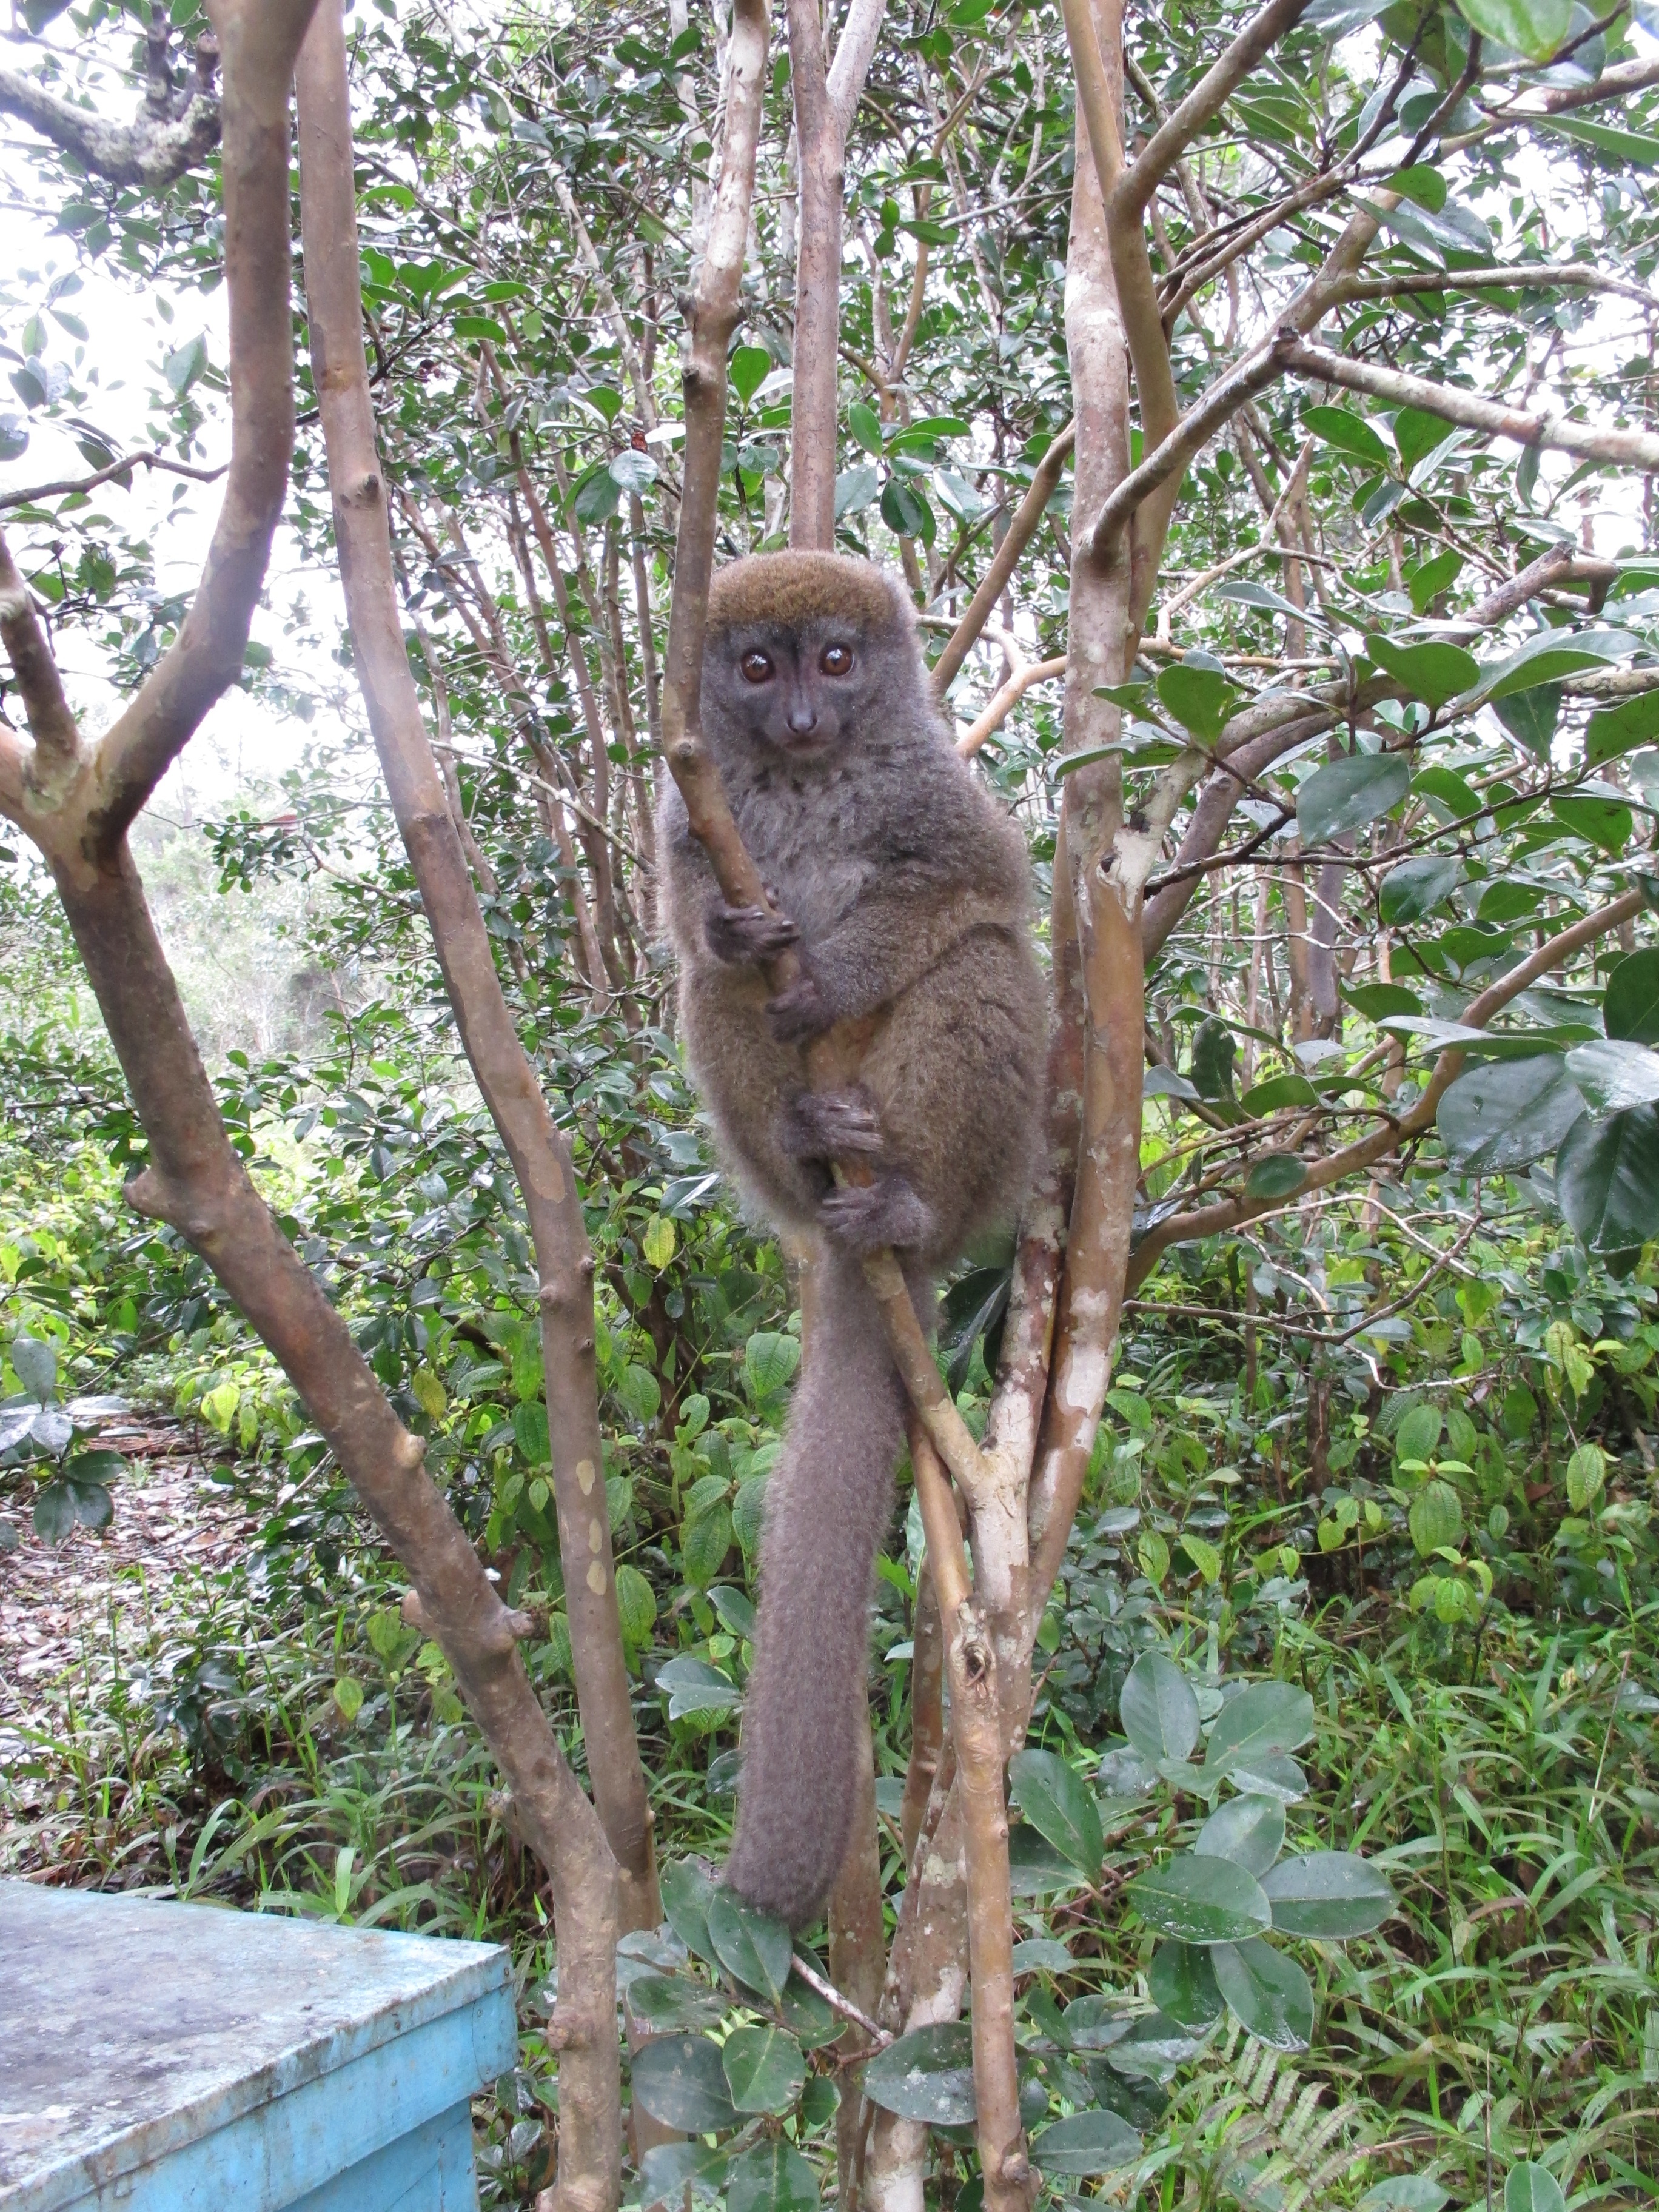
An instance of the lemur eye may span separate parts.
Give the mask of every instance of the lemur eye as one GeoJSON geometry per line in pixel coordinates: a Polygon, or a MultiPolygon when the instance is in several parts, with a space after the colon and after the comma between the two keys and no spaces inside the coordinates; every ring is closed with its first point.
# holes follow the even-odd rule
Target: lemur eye
{"type": "Polygon", "coordinates": [[[823,672],[832,677],[842,677],[851,672],[854,657],[850,648],[842,644],[832,643],[824,648],[820,657],[820,667],[823,672]]]}
{"type": "Polygon", "coordinates": [[[739,664],[742,674],[748,682],[753,684],[761,684],[770,679],[774,673],[774,665],[769,656],[757,649],[744,654],[739,664]]]}

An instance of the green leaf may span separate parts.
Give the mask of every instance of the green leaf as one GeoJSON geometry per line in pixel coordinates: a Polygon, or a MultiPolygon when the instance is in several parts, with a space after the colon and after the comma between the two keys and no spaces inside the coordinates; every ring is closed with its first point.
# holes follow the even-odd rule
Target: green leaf
{"type": "Polygon", "coordinates": [[[1370,2187],[1360,2199],[1355,2212],[1443,2212],[1449,2201],[1448,2191],[1425,2176],[1389,2177],[1370,2187]]]}
{"type": "Polygon", "coordinates": [[[967,2022],[953,2021],[928,2026],[902,2036],[878,2054],[866,2069],[862,2088],[871,2101],[900,2117],[936,2126],[970,2126],[977,2117],[973,2081],[971,2029],[967,2022]]]}
{"type": "Polygon", "coordinates": [[[657,1672],[657,1686],[669,1692],[669,1718],[673,1720],[702,1714],[722,1715],[732,1710],[740,1699],[736,1685],[708,1662],[685,1654],[669,1660],[657,1672]]]}
{"type": "Polygon", "coordinates": [[[1237,688],[1222,672],[1188,662],[1179,662],[1160,672],[1155,685],[1160,701],[1180,725],[1206,742],[1218,738],[1240,696],[1237,688]]]}
{"type": "Polygon", "coordinates": [[[778,2136],[756,2144],[738,2159],[732,2167],[726,2191],[726,2212],[818,2212],[820,2196],[817,2177],[808,2161],[787,2141],[778,2136]]]}
{"type": "Polygon", "coordinates": [[[868,404],[854,401],[849,409],[849,428],[854,438],[862,450],[878,458],[884,452],[884,437],[878,416],[868,404]]]}
{"type": "Polygon", "coordinates": [[[1588,1511],[1604,1488],[1607,1462],[1605,1454],[1594,1443],[1578,1445],[1570,1459],[1565,1477],[1569,1504],[1573,1512],[1582,1514],[1588,1511]]]}
{"type": "Polygon", "coordinates": [[[736,2127],[738,2118],[731,2102],[719,2045],[705,2036],[682,2034],[653,2038],[633,2054],[632,2081],[634,2100],[655,2119],[689,2134],[702,2135],[736,2127]]]}
{"type": "Polygon", "coordinates": [[[1537,632],[1502,660],[1484,665],[1479,673],[1482,688],[1493,703],[1516,694],[1626,656],[1638,642],[1629,632],[1613,629],[1545,629],[1537,632]]]}
{"type": "Polygon", "coordinates": [[[1566,39],[1571,20],[1571,0],[1459,0],[1459,9],[1468,21],[1484,36],[1532,60],[1541,60],[1552,53],[1566,39]]]}
{"type": "Polygon", "coordinates": [[[1307,1182],[1307,1170],[1304,1162],[1293,1153],[1273,1153],[1257,1159],[1251,1167],[1246,1181],[1245,1195],[1251,1200],[1274,1202],[1291,1196],[1302,1188],[1307,1182]]]}
{"type": "Polygon", "coordinates": [[[757,1549],[762,1528],[766,1486],[764,1477],[757,1477],[740,1484],[731,1510],[732,1529],[745,1555],[752,1557],[757,1549]]]}
{"type": "Polygon", "coordinates": [[[1437,1405],[1425,1401],[1411,1407],[1399,1425],[1395,1436],[1395,1453],[1400,1459],[1428,1462],[1438,1448],[1443,1427],[1443,1415],[1437,1405]]]}
{"type": "Polygon", "coordinates": [[[1292,1936],[1326,1941],[1346,1941],[1371,1933],[1395,1912],[1396,1901],[1390,1885],[1379,1871],[1358,1855],[1338,1850],[1320,1850],[1283,1860],[1262,1877],[1262,1887],[1272,1905],[1274,1929],[1292,1936]]]}
{"type": "Polygon", "coordinates": [[[1412,785],[1410,759],[1400,753],[1353,754],[1327,762],[1301,785],[1297,801],[1297,823],[1304,846],[1317,845],[1374,822],[1406,799],[1412,785]]]}
{"type": "Polygon", "coordinates": [[[1616,757],[1659,735],[1659,686],[1610,707],[1597,709],[1590,714],[1586,734],[1586,758],[1592,765],[1616,757]]]}
{"type": "MultiPolygon", "coordinates": [[[[1401,192],[1433,214],[1438,214],[1446,205],[1449,187],[1440,172],[1429,164],[1419,163],[1399,171],[1387,179],[1386,189],[1401,192]]],[[[1420,445],[1408,455],[1407,440],[1401,436],[1400,419],[1396,418],[1393,426],[1403,463],[1408,468],[1423,448],[1420,445]]],[[[1424,418],[1418,410],[1406,410],[1401,413],[1420,422],[1425,419],[1436,424],[1436,442],[1446,434],[1449,425],[1437,418],[1424,418]]]]}
{"type": "Polygon", "coordinates": [[[1565,1133],[1556,1158],[1556,1194],[1572,1230],[1589,1249],[1604,1252],[1628,1250],[1659,1235],[1659,1110],[1645,1105],[1599,1121],[1586,1115],[1565,1133]]]}
{"type": "Polygon", "coordinates": [[[1188,1759],[1199,1740],[1201,1726],[1196,1698],[1181,1668],[1160,1651],[1143,1651],[1133,1663],[1120,1695],[1120,1717],[1124,1732],[1133,1747],[1155,1765],[1163,1760],[1180,1761],[1188,1759]]]}
{"type": "Polygon", "coordinates": [[[1610,972],[1604,995],[1603,1015],[1607,1037],[1648,1045],[1659,1044],[1659,948],[1648,947],[1626,956],[1610,972]]]}
{"type": "Polygon", "coordinates": [[[1461,859],[1424,854],[1401,862],[1383,878],[1379,891],[1379,914],[1384,926],[1401,927],[1425,918],[1449,897],[1465,879],[1465,871],[1461,859]]]}
{"type": "MultiPolygon", "coordinates": [[[[1422,616],[1437,596],[1454,584],[1464,564],[1462,556],[1449,550],[1421,564],[1407,575],[1407,586],[1414,614],[1422,616]]],[[[1443,432],[1447,426],[1438,418],[1427,418],[1443,432]]],[[[1404,440],[1402,436],[1402,460],[1409,469],[1413,462],[1405,461],[1404,440]]],[[[1396,422],[1396,435],[1401,434],[1396,422]]]]}
{"type": "Polygon", "coordinates": [[[1627,130],[1576,116],[1539,116],[1528,118],[1531,126],[1560,133],[1613,157],[1620,164],[1650,168],[1659,163],[1659,137],[1627,130]]]}
{"type": "Polygon", "coordinates": [[[1631,808],[1620,801],[1595,795],[1581,793],[1552,799],[1551,813],[1576,836],[1583,837],[1614,858],[1622,853],[1628,843],[1633,825],[1631,808]]]}
{"type": "Polygon", "coordinates": [[[1256,1118],[1289,1108],[1316,1106],[1321,1096],[1306,1077],[1292,1073],[1284,1073],[1255,1085],[1241,1096],[1240,1106],[1246,1114],[1256,1118]]]}
{"type": "Polygon", "coordinates": [[[1468,781],[1455,771],[1442,765],[1432,765],[1414,775],[1412,787],[1413,794],[1425,799],[1437,821],[1442,823],[1467,821],[1480,814],[1482,804],[1468,781]]]}
{"type": "Polygon", "coordinates": [[[657,1615],[656,1596],[647,1578],[637,1568],[624,1564],[616,1570],[616,1593],[620,1625],[625,1642],[637,1649],[648,1642],[657,1615]]]}
{"type": "Polygon", "coordinates": [[[1237,1041],[1227,1024],[1213,1015],[1200,1024],[1193,1038],[1189,1078],[1201,1097],[1210,1099],[1230,1097],[1232,1087],[1232,1069],[1237,1049],[1237,1041]]]}
{"type": "Polygon", "coordinates": [[[1099,1881],[1104,1840],[1098,1811],[1086,1786],[1068,1763],[1056,1754],[1044,1750],[1023,1750],[1010,1760],[1008,1772],[1013,1795],[1023,1816],[1094,1884],[1099,1881]]]}
{"type": "Polygon", "coordinates": [[[647,2205],[682,2204],[688,2187],[698,2197],[718,2200],[724,2193],[730,2160],[726,2151],[707,2146],[695,2139],[689,2141],[674,2141],[653,2146],[646,2150],[641,2161],[642,2201],[647,2205]]]}
{"type": "Polygon", "coordinates": [[[1645,1045],[1620,1038],[1594,1039],[1567,1052],[1566,1063],[1575,1083],[1591,1111],[1601,1115],[1659,1101],[1659,1054],[1645,1045]]]}
{"type": "Polygon", "coordinates": [[[1128,2033],[1132,2022],[1123,2011],[1121,1999],[1110,1993],[1090,1995],[1073,2000],[1059,2017],[1067,2047],[1082,2051],[1101,2051],[1114,2046],[1128,2033]]]}
{"type": "Polygon", "coordinates": [[[792,2110],[806,2080],[805,2060],[793,2038],[773,2024],[739,2027],[726,2039],[722,2053],[724,2069],[732,2103],[738,2112],[775,2113],[792,2110]]]}
{"type": "Polygon", "coordinates": [[[613,457],[607,465],[608,474],[623,492],[642,495],[658,478],[658,463],[649,453],[629,447],[613,457]]]}
{"type": "Polygon", "coordinates": [[[1516,1060],[1486,1062],[1459,1076],[1441,1098],[1437,1115],[1437,1128],[1449,1160],[1462,1172],[1485,1175],[1514,1170],[1543,1157],[1559,1145],[1583,1111],[1583,1102],[1562,1054],[1543,1054],[1516,1060]]]}
{"type": "Polygon", "coordinates": [[[1109,2173],[1132,2163],[1140,2155],[1141,2135],[1115,2112],[1101,2108],[1080,2112],[1038,2130],[1030,2141],[1030,2155],[1040,2170],[1050,2175],[1096,2176],[1109,2173]]]}
{"type": "Polygon", "coordinates": [[[1184,2027],[1199,2033],[1212,2024],[1223,2010],[1223,2000],[1214,1976],[1210,1949],[1169,1937],[1158,1946],[1148,1969],[1148,1991],[1159,2009],[1184,2027]]]}
{"type": "Polygon", "coordinates": [[[1344,987],[1344,996],[1364,1018],[1375,1024],[1390,1016],[1421,1016],[1421,1001],[1406,987],[1390,983],[1376,984],[1344,987]]]}
{"type": "Polygon", "coordinates": [[[1400,643],[1375,633],[1365,639],[1365,654],[1406,689],[1410,696],[1436,708],[1474,688],[1480,673],[1474,657],[1461,647],[1443,642],[1400,643]]]}
{"type": "Polygon", "coordinates": [[[332,1692],[335,1704],[345,1721],[349,1723],[355,1721],[364,1703],[364,1692],[362,1684],[354,1677],[340,1676],[334,1681],[332,1692]]]}
{"type": "Polygon", "coordinates": [[[659,1885],[665,1913],[671,1927],[690,1952],[714,1966],[720,1964],[708,1928],[708,1909],[717,1887],[707,1865],[688,1859],[674,1862],[660,1872],[659,1885]]]}
{"type": "Polygon", "coordinates": [[[1504,726],[1541,762],[1548,759],[1559,718],[1563,692],[1560,684],[1539,684],[1496,702],[1494,710],[1504,726]]]}
{"type": "Polygon", "coordinates": [[[516,1406],[511,1419],[517,1449],[532,1468],[550,1465],[550,1444],[547,1414],[544,1404],[538,1400],[516,1406]]]}
{"type": "Polygon", "coordinates": [[[720,1572],[734,1538],[733,1514],[723,1501],[688,1518],[681,1531],[681,1563],[688,1582],[696,1588],[707,1588],[720,1572]]]}
{"type": "Polygon", "coordinates": [[[681,1975],[648,1973],[636,1977],[626,1985],[628,2008],[636,2020],[654,2030],[665,2032],[690,2032],[718,2025],[728,2008],[726,2001],[699,1983],[681,1975]]]}
{"type": "Polygon", "coordinates": [[[792,1972],[779,2005],[784,2024],[804,2050],[817,2049],[835,2041],[846,2026],[817,1992],[802,1981],[798,1972],[792,1972]]]}
{"type": "Polygon", "coordinates": [[[717,1888],[708,1903],[707,1912],[709,1936],[720,1961],[738,1982],[777,2003],[791,1972],[792,1938],[786,1923],[753,1907],[728,1889],[717,1888]]]}
{"type": "Polygon", "coordinates": [[[1275,2049],[1291,2051],[1304,2049],[1310,2044],[1314,2022],[1314,1996],[1308,1978],[1295,1960],[1259,1938],[1218,1947],[1212,1954],[1217,1982],[1227,2007],[1249,2035],[1275,2049]]]}
{"type": "Polygon", "coordinates": [[[1388,469],[1394,459],[1393,451],[1370,423],[1349,409],[1316,404],[1302,409],[1303,426],[1322,441],[1375,468],[1388,469]]]}
{"type": "Polygon", "coordinates": [[[880,488],[879,472],[874,463],[862,463],[838,473],[836,481],[835,508],[837,522],[848,514],[861,512],[876,500],[880,488]]]}
{"type": "Polygon", "coordinates": [[[1193,1847],[1197,1855],[1229,1859],[1260,1880],[1273,1867],[1283,1847],[1285,1836],[1285,1813],[1282,1800],[1245,1794],[1230,1800],[1206,1820],[1193,1847]]]}
{"type": "Polygon", "coordinates": [[[1182,1547],[1206,1584],[1212,1585],[1219,1580],[1224,1559],[1218,1548],[1205,1539],[1190,1531],[1183,1530],[1179,1540],[1182,1547]]]}
{"type": "Polygon", "coordinates": [[[1314,1705],[1309,1692],[1296,1685],[1276,1681],[1255,1682],[1224,1703],[1209,1734],[1204,1763],[1206,1776],[1224,1774],[1245,1760],[1293,1752],[1314,1735],[1314,1705]]]}
{"type": "Polygon", "coordinates": [[[1456,1491],[1442,1480],[1431,1480],[1413,1501],[1407,1517],[1412,1540],[1419,1555],[1427,1558],[1438,1550],[1455,1547],[1462,1539],[1463,1522],[1462,1505],[1456,1491]]]}
{"type": "Polygon", "coordinates": [[[1505,2180],[1504,2212],[1567,2212],[1566,2200],[1559,2183],[1544,2166],[1528,2160],[1513,2168],[1505,2180]]]}
{"type": "Polygon", "coordinates": [[[759,1332],[748,1338],[744,1354],[744,1382],[749,1395],[757,1405],[763,1404],[782,1392],[799,1365],[801,1349],[799,1340],[784,1333],[759,1332]]]}
{"type": "Polygon", "coordinates": [[[57,1356],[50,1345],[21,1333],[12,1340],[6,1352],[22,1389],[43,1406],[53,1396],[58,1371],[57,1356]]]}
{"type": "Polygon", "coordinates": [[[167,356],[163,363],[164,374],[175,398],[182,398],[207,368],[208,356],[205,335],[199,334],[186,343],[167,356]]]}
{"type": "Polygon", "coordinates": [[[1188,1854],[1179,1855],[1139,1875],[1128,1885],[1127,1894],[1138,1912],[1154,1928],[1187,1942],[1207,1945],[1231,1942],[1254,1936],[1272,1924],[1269,1902],[1254,1876],[1229,1860],[1188,1854]]]}
{"type": "Polygon", "coordinates": [[[755,346],[740,346],[731,355],[728,364],[728,376],[741,406],[746,407],[772,368],[771,356],[764,348],[755,346]]]}
{"type": "Polygon", "coordinates": [[[577,520],[589,526],[599,526],[617,512],[622,490],[605,463],[599,463],[585,473],[575,484],[571,499],[571,511],[577,520]]]}
{"type": "Polygon", "coordinates": [[[916,485],[896,475],[889,478],[881,494],[880,511],[889,527],[899,536],[921,539],[922,544],[931,545],[938,528],[930,504],[916,485]]]}

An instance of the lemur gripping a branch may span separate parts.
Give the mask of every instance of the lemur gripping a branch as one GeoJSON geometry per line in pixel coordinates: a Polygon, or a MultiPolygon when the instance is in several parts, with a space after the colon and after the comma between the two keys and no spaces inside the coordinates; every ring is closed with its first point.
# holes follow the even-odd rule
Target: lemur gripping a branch
{"type": "Polygon", "coordinates": [[[668,921],[681,965],[681,1025],[691,1067],[744,1198],[776,1228],[812,1237],[817,1310],[781,1462],[768,1483],[754,1662],[746,1694],[736,1832],[726,1878],[738,1894],[799,1928],[822,1911],[845,1855],[856,1790],[871,1579],[902,1435],[903,1395],[860,1258],[883,1245],[895,1248],[927,1328],[933,1280],[983,1228],[1012,1222],[1028,1180],[1037,1128],[1046,1024],[1046,988],[1029,939],[1030,870],[1020,830],[956,751],[932,698],[913,612],[903,590],[872,564],[837,556],[791,551],[744,559],[715,573],[701,688],[702,724],[740,832],[778,911],[728,908],[672,784],[661,805],[668,921]],[[809,1091],[802,1046],[842,1023],[866,1039],[860,1079],[848,1088],[809,1091]],[[795,945],[801,980],[770,998],[760,964],[795,945]],[[830,1161],[867,1163],[873,1180],[836,1187],[830,1161]]]}

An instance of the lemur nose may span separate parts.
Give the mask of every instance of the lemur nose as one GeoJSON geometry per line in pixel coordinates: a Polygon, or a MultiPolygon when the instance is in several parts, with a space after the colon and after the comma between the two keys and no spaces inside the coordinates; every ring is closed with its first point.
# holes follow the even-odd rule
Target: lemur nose
{"type": "Polygon", "coordinates": [[[791,707],[787,717],[787,725],[792,733],[804,735],[811,733],[816,727],[817,718],[816,709],[810,701],[804,700],[791,707]]]}

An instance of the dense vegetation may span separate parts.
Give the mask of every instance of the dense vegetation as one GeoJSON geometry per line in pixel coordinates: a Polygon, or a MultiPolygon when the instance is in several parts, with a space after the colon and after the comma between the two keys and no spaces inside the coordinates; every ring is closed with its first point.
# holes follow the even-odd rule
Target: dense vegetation
{"type": "MultiPolygon", "coordinates": [[[[1139,656],[1081,756],[1056,681],[1085,526],[1066,478],[949,702],[958,725],[1051,656],[976,754],[1018,814],[1047,910],[1062,794],[1109,747],[1127,810],[1196,748],[1206,775],[1236,727],[1266,744],[1224,837],[1183,793],[1146,910],[1164,932],[1149,959],[1136,1255],[1103,1417],[1063,1571],[1037,1632],[1038,1696],[1013,1784],[1018,2034],[1030,2123],[1097,2116],[1048,2180],[1094,2201],[1172,2207],[1640,2204],[1659,2194],[1659,546],[1637,480],[1571,453],[1519,452],[1418,405],[1268,384],[1188,477],[1139,656]],[[1308,1920],[1277,1983],[1179,1985],[1131,1886],[1237,1805],[1306,1850],[1360,1854],[1395,1904],[1380,1928],[1308,1920]],[[1246,1680],[1307,1692],[1223,1800],[1217,1717],[1246,1680]],[[1580,919],[1624,901],[1525,988],[1480,995],[1580,919]]],[[[596,1260],[596,1345],[617,1603],[669,1925],[624,1938],[637,2019],[686,2033],[731,2019],[730,1966],[691,1860],[724,1856],[766,1475],[801,1352],[799,1282],[720,1175],[677,1050],[654,899],[652,800],[680,437],[678,306],[706,240],[725,12],[551,5],[511,18],[377,3],[350,17],[370,364],[406,630],[514,1024],[574,1154],[596,1260]]],[[[0,849],[0,1591],[15,1556],[42,1543],[76,1561],[122,1513],[127,1469],[98,1440],[116,1397],[179,1423],[178,1448],[256,1530],[231,1572],[150,1583],[141,1633],[88,1620],[76,1666],[0,1711],[0,1869],[509,1942],[519,1962],[525,2039],[484,2117],[486,2203],[522,2204],[549,2180],[557,2068],[540,2037],[556,1955],[538,1871],[438,1644],[400,1610],[409,1578],[356,1505],[335,1455],[213,1273],[176,1231],[123,1200],[147,1147],[50,886],[21,839],[0,849]]],[[[301,372],[283,561],[240,679],[286,763],[183,824],[134,836],[234,1144],[379,1377],[510,1603],[534,1614],[526,1664],[584,1777],[523,1200],[458,1046],[413,873],[375,775],[335,609],[315,580],[333,560],[315,397],[301,372]]],[[[1389,368],[1604,422],[1652,416],[1654,94],[1642,10],[1315,3],[1171,174],[1150,216],[1177,398],[1187,408],[1324,261],[1364,187],[1386,206],[1340,343],[1389,368]],[[1219,240],[1260,234],[1248,258],[1207,263],[1219,240]]],[[[838,543],[903,565],[936,642],[1072,410],[1063,315],[1074,88],[1057,9],[895,0],[848,160],[838,543]]],[[[130,459],[116,343],[74,305],[149,293],[173,337],[147,392],[151,451],[197,468],[222,458],[225,365],[206,337],[221,245],[210,162],[155,197],[70,168],[21,131],[5,154],[40,250],[0,282],[3,520],[86,704],[126,696],[173,641],[166,535],[209,494],[130,459]]],[[[789,68],[776,54],[767,97],[744,320],[732,357],[720,553],[781,542],[787,497],[793,255],[789,68]]],[[[787,1993],[805,2077],[768,2047],[750,2126],[694,2177],[734,2208],[797,2204],[836,2156],[832,2015],[787,1993]]],[[[871,1640],[878,1800],[890,1901],[902,1887],[921,1521],[902,1477],[871,1640]]],[[[142,4],[26,8],[24,58],[100,97],[143,66],[142,4]]],[[[1008,1251],[979,1254],[947,1291],[940,1342],[949,1388],[976,1437],[990,1404],[1009,1296],[1008,1251]]],[[[1237,27],[1209,6],[1151,12],[1131,26],[1131,125],[1151,128],[1237,27]]],[[[941,2104],[939,2201],[972,2212],[979,2184],[967,2111],[941,2104]]]]}

